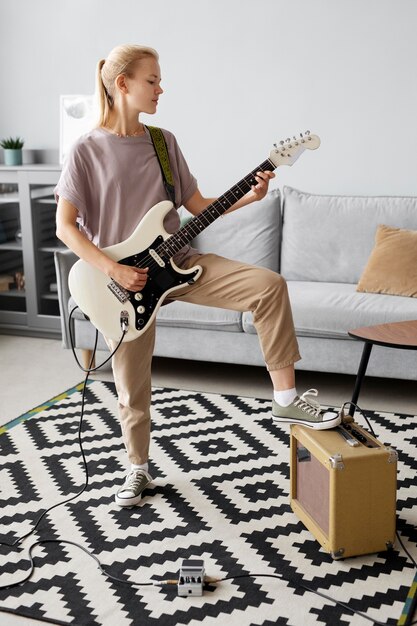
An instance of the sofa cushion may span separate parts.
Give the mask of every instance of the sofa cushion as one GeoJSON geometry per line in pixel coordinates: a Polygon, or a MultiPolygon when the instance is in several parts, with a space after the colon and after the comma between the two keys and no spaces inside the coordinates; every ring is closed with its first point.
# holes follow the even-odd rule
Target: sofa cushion
{"type": "Polygon", "coordinates": [[[234,332],[242,332],[242,315],[240,312],[218,308],[199,305],[191,303],[174,301],[160,308],[157,314],[157,326],[164,326],[188,328],[234,332]]]}
{"type": "Polygon", "coordinates": [[[379,225],[377,230],[375,246],[357,286],[357,291],[373,293],[381,293],[413,297],[417,297],[417,230],[411,230],[392,228],[385,225],[379,225]]]}
{"type": "Polygon", "coordinates": [[[289,187],[283,187],[283,237],[281,257],[281,272],[287,280],[357,283],[373,248],[377,226],[382,223],[398,228],[417,229],[417,197],[387,197],[331,196],[308,194],[289,187]]]}
{"type": "MultiPolygon", "coordinates": [[[[279,253],[281,226],[280,190],[276,189],[269,192],[261,201],[252,203],[218,219],[209,226],[193,240],[192,245],[203,253],[213,253],[247,263],[262,266],[275,271],[279,270],[279,253]]],[[[179,216],[183,219],[191,215],[181,208],[179,216]]]]}
{"type": "MultiPolygon", "coordinates": [[[[328,338],[341,338],[350,339],[346,332],[359,327],[397,321],[417,319],[417,299],[381,294],[368,294],[356,292],[356,285],[337,283],[326,283],[295,281],[287,281],[294,322],[297,335],[328,338]]],[[[256,333],[251,313],[243,313],[243,331],[251,333],[256,333]]]]}
{"type": "MultiPolygon", "coordinates": [[[[167,305],[161,307],[157,314],[157,326],[164,326],[224,331],[233,332],[242,332],[242,314],[239,312],[223,309],[198,305],[190,303],[173,301],[167,305]]],[[[85,321],[84,315],[78,307],[73,315],[73,319],[85,321]]],[[[76,306],[74,300],[70,298],[68,306],[69,313],[76,306]]]]}

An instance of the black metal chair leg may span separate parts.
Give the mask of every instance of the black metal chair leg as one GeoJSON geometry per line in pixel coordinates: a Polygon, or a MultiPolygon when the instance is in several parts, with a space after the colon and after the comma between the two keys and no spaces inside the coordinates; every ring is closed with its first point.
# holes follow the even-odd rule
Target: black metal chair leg
{"type": "Polygon", "coordinates": [[[368,342],[365,342],[360,363],[356,378],[355,385],[351,401],[350,414],[352,416],[354,416],[356,406],[354,406],[357,402],[359,395],[363,379],[365,375],[367,367],[373,344],[368,342]]]}

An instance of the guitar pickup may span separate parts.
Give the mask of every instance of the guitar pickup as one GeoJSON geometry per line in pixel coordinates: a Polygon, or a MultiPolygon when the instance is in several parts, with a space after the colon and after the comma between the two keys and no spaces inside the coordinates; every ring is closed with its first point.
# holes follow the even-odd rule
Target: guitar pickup
{"type": "Polygon", "coordinates": [[[166,265],[164,261],[157,253],[154,249],[150,248],[148,251],[150,255],[157,263],[160,267],[165,267],[165,265],[166,265]]]}

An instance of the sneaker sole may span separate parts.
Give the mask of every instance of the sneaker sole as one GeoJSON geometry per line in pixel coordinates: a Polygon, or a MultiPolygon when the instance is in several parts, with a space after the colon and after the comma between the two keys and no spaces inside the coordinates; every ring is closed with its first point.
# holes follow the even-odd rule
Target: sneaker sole
{"type": "Polygon", "coordinates": [[[115,497],[115,501],[118,506],[123,507],[131,507],[136,505],[140,502],[142,498],[142,494],[139,495],[132,498],[119,498],[116,493],[115,497]]]}
{"type": "Polygon", "coordinates": [[[272,415],[273,421],[279,423],[286,423],[305,426],[312,429],[319,430],[324,430],[331,429],[336,427],[340,424],[342,420],[340,415],[339,415],[333,419],[322,422],[314,423],[308,421],[298,420],[283,417],[279,417],[272,415]]]}

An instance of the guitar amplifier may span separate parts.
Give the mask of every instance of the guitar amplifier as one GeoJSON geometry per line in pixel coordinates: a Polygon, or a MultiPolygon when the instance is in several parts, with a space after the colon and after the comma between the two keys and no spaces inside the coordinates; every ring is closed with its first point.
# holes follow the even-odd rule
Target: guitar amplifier
{"type": "Polygon", "coordinates": [[[291,508],[325,550],[335,559],[387,550],[393,546],[395,539],[396,515],[396,486],[397,454],[395,450],[382,444],[347,416],[352,421],[330,430],[316,430],[297,425],[291,425],[290,452],[291,456],[290,475],[290,500],[291,508]]]}

